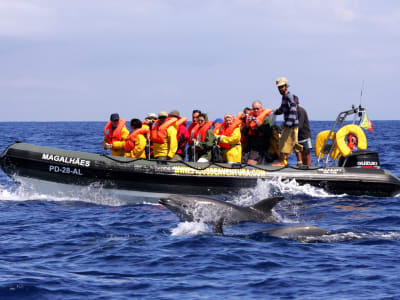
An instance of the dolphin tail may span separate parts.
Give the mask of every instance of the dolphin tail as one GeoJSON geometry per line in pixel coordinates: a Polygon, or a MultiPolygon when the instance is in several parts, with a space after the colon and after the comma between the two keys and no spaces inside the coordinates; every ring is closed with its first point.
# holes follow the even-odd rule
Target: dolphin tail
{"type": "Polygon", "coordinates": [[[224,235],[223,228],[224,219],[222,218],[221,217],[213,227],[213,232],[215,233],[222,234],[223,236],[223,233],[224,235]]]}
{"type": "Polygon", "coordinates": [[[281,196],[280,196],[279,197],[267,198],[258,202],[250,207],[250,208],[261,211],[268,212],[272,210],[275,205],[279,202],[285,198],[281,196]]]}

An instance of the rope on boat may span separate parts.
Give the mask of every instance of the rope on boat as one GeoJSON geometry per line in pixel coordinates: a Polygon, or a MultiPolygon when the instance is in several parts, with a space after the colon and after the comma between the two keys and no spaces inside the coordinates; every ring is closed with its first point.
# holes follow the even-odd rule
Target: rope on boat
{"type": "Polygon", "coordinates": [[[214,165],[220,168],[227,169],[241,169],[249,167],[256,169],[271,172],[275,172],[283,170],[281,169],[289,168],[299,170],[299,169],[304,170],[314,170],[324,168],[322,167],[295,167],[289,166],[278,168],[270,169],[261,167],[257,165],[251,165],[247,164],[239,163],[232,164],[228,166],[217,163],[212,162],[203,167],[197,167],[192,165],[187,162],[182,160],[174,161],[152,160],[142,158],[138,158],[126,161],[122,161],[115,158],[111,156],[102,154],[102,156],[111,160],[118,163],[127,164],[134,163],[142,160],[147,161],[162,162],[168,163],[177,164],[181,164],[183,165],[199,171],[205,170],[209,168],[214,165]]]}

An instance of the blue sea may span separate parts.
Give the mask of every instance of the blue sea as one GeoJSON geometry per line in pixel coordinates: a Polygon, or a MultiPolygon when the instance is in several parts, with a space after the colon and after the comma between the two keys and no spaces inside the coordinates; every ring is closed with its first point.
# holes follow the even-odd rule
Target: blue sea
{"type": "MultiPolygon", "coordinates": [[[[37,190],[35,186],[27,183],[15,184],[0,170],[0,299],[241,299],[400,299],[400,197],[383,198],[363,196],[334,195],[310,186],[300,186],[294,181],[261,182],[253,189],[244,191],[227,200],[245,206],[279,193],[286,198],[274,210],[280,220],[279,224],[266,224],[251,222],[227,226],[224,235],[214,234],[209,226],[202,223],[181,222],[173,213],[158,204],[123,201],[103,190],[101,186],[82,187],[71,193],[46,193],[46,189],[37,190]],[[262,230],[279,225],[288,225],[305,224],[318,226],[333,231],[333,235],[301,241],[271,237],[262,230]]],[[[0,150],[17,141],[58,148],[97,153],[105,153],[102,147],[104,122],[2,122],[0,126],[0,150]]],[[[379,152],[382,167],[400,177],[400,121],[376,121],[374,133],[367,132],[369,149],[379,152]]],[[[312,121],[311,125],[314,137],[318,132],[332,127],[333,122],[312,121]]],[[[289,163],[295,164],[293,157],[289,163]]]]}

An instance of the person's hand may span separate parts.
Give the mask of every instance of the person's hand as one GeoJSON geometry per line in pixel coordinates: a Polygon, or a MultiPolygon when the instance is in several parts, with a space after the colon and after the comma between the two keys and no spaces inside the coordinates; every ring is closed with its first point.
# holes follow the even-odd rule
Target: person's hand
{"type": "Polygon", "coordinates": [[[112,149],[112,144],[110,144],[106,143],[105,145],[106,149],[112,149]]]}

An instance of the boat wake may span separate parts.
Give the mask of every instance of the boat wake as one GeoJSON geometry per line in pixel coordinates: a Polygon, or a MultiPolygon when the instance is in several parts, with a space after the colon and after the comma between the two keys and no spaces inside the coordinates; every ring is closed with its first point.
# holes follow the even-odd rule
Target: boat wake
{"type": "Polygon", "coordinates": [[[61,202],[72,201],[76,202],[77,201],[89,203],[97,205],[114,206],[119,206],[135,204],[154,204],[158,199],[158,195],[154,199],[145,195],[133,195],[128,191],[108,189],[104,189],[102,185],[98,183],[94,183],[88,186],[79,186],[56,183],[48,182],[43,182],[39,180],[29,178],[19,177],[14,179],[18,184],[7,188],[0,185],[0,201],[31,201],[35,200],[44,201],[56,201],[61,202]]]}

